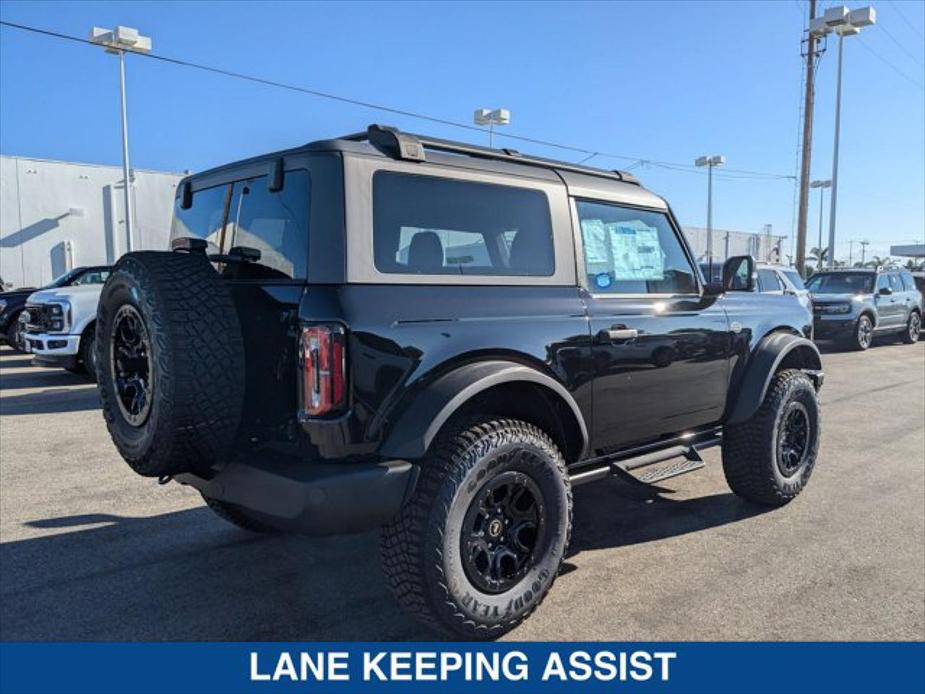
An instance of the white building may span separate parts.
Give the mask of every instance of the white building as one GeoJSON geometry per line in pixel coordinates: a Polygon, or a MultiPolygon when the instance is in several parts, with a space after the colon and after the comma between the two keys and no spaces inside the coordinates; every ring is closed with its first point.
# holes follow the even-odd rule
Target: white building
{"type": "MultiPolygon", "coordinates": [[[[14,286],[41,286],[73,267],[96,264],[111,264],[129,249],[125,230],[122,167],[57,161],[11,156],[0,156],[0,275],[5,283],[14,286]]],[[[133,246],[135,250],[150,249],[166,249],[176,188],[183,174],[141,170],[135,169],[132,189],[134,204],[133,246]]]]}

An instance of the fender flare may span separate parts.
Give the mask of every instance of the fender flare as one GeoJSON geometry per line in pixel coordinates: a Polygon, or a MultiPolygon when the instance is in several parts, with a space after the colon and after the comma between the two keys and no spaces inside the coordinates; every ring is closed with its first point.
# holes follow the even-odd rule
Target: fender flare
{"type": "Polygon", "coordinates": [[[579,426],[582,439],[582,458],[588,449],[589,441],[587,427],[582,414],[575,400],[563,385],[549,376],[533,368],[509,361],[493,360],[464,365],[440,377],[416,395],[412,404],[398,419],[389,433],[381,450],[383,455],[403,459],[413,459],[423,457],[434,438],[450,417],[471,398],[492,387],[507,383],[532,383],[544,387],[564,402],[571,410],[579,426]]]}
{"type": "Polygon", "coordinates": [[[736,424],[750,419],[761,405],[775,373],[788,355],[799,356],[799,367],[812,377],[817,388],[821,387],[823,377],[821,356],[817,346],[809,339],[789,333],[777,332],[763,338],[756,348],[738,389],[734,404],[729,410],[730,414],[726,421],[727,424],[736,424]]]}

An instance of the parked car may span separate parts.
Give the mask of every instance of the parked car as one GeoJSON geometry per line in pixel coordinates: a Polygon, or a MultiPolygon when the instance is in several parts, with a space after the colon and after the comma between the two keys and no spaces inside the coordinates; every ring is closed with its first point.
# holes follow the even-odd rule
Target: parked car
{"type": "MultiPolygon", "coordinates": [[[[99,282],[78,284],[60,288],[40,290],[30,295],[20,317],[22,341],[24,350],[33,354],[33,363],[39,366],[67,369],[72,372],[86,371],[91,378],[96,379],[95,327],[98,301],[103,285],[99,282]]],[[[97,273],[97,277],[108,277],[110,269],[106,268],[97,273]]]]}
{"type": "Polygon", "coordinates": [[[570,541],[573,487],[615,475],[650,484],[703,467],[700,450],[721,444],[725,476],[734,492],[755,503],[781,507],[799,494],[811,476],[819,444],[818,390],[824,378],[808,315],[795,298],[753,294],[754,261],[744,256],[727,260],[724,283],[704,283],[680,228],[666,202],[626,174],[372,127],[366,132],[234,163],[180,181],[169,252],[132,252],[119,260],[100,297],[97,330],[99,387],[105,421],[118,451],[137,473],[195,487],[218,516],[249,530],[287,530],[310,534],[357,532],[381,526],[381,558],[388,582],[401,605],[429,625],[468,638],[494,638],[528,618],[555,581],[570,541]]]}
{"type": "MultiPolygon", "coordinates": [[[[756,268],[756,281],[754,285],[754,291],[766,294],[795,296],[808,313],[812,313],[812,304],[810,294],[806,288],[797,270],[788,266],[766,263],[757,263],[756,268]]],[[[708,280],[720,281],[722,277],[722,264],[714,262],[711,267],[709,263],[700,263],[700,267],[704,277],[708,280]]]]}
{"type": "Polygon", "coordinates": [[[811,293],[814,307],[814,332],[817,339],[833,339],[858,350],[865,350],[870,347],[875,336],[886,334],[898,335],[907,343],[917,343],[921,328],[923,302],[921,292],[916,288],[913,277],[907,270],[885,269],[853,269],[849,270],[829,270],[816,273],[807,282],[807,287],[811,293]]]}
{"type": "MultiPolygon", "coordinates": [[[[26,287],[0,293],[0,342],[4,342],[19,351],[23,350],[20,331],[21,325],[19,318],[29,296],[38,290],[34,287],[26,287]]],[[[51,289],[90,284],[97,284],[102,285],[108,275],[111,266],[88,266],[76,268],[58,277],[42,289],[51,289]]]]}

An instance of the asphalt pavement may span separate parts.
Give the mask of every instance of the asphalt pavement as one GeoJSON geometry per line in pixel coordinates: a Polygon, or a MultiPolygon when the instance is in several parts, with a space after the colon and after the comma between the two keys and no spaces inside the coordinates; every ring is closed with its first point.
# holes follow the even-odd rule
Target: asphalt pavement
{"type": "MultiPolygon", "coordinates": [[[[823,435],[820,458],[807,490],[789,506],[769,512],[733,497],[725,483],[716,449],[706,452],[707,469],[664,482],[665,493],[639,492],[616,479],[586,486],[575,491],[575,523],[570,554],[549,596],[533,616],[506,639],[525,640],[925,640],[925,343],[911,346],[886,341],[865,353],[824,352],[823,435]]],[[[439,638],[402,614],[391,599],[379,570],[376,533],[330,538],[266,537],[239,530],[215,516],[192,489],[136,477],[118,456],[106,432],[94,387],[85,377],[31,366],[28,356],[0,350],[0,640],[390,640],[439,638]]]]}

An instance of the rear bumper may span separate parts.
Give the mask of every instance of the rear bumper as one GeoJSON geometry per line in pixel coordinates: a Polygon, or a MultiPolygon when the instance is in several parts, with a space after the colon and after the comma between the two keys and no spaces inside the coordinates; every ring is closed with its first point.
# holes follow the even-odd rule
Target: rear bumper
{"type": "Polygon", "coordinates": [[[417,480],[418,467],[406,461],[398,460],[372,464],[326,463],[275,459],[277,460],[233,461],[209,480],[190,474],[177,475],[176,481],[197,489],[205,495],[243,508],[256,518],[281,530],[310,535],[328,535],[366,531],[383,525],[395,516],[413,491],[417,480]]]}

